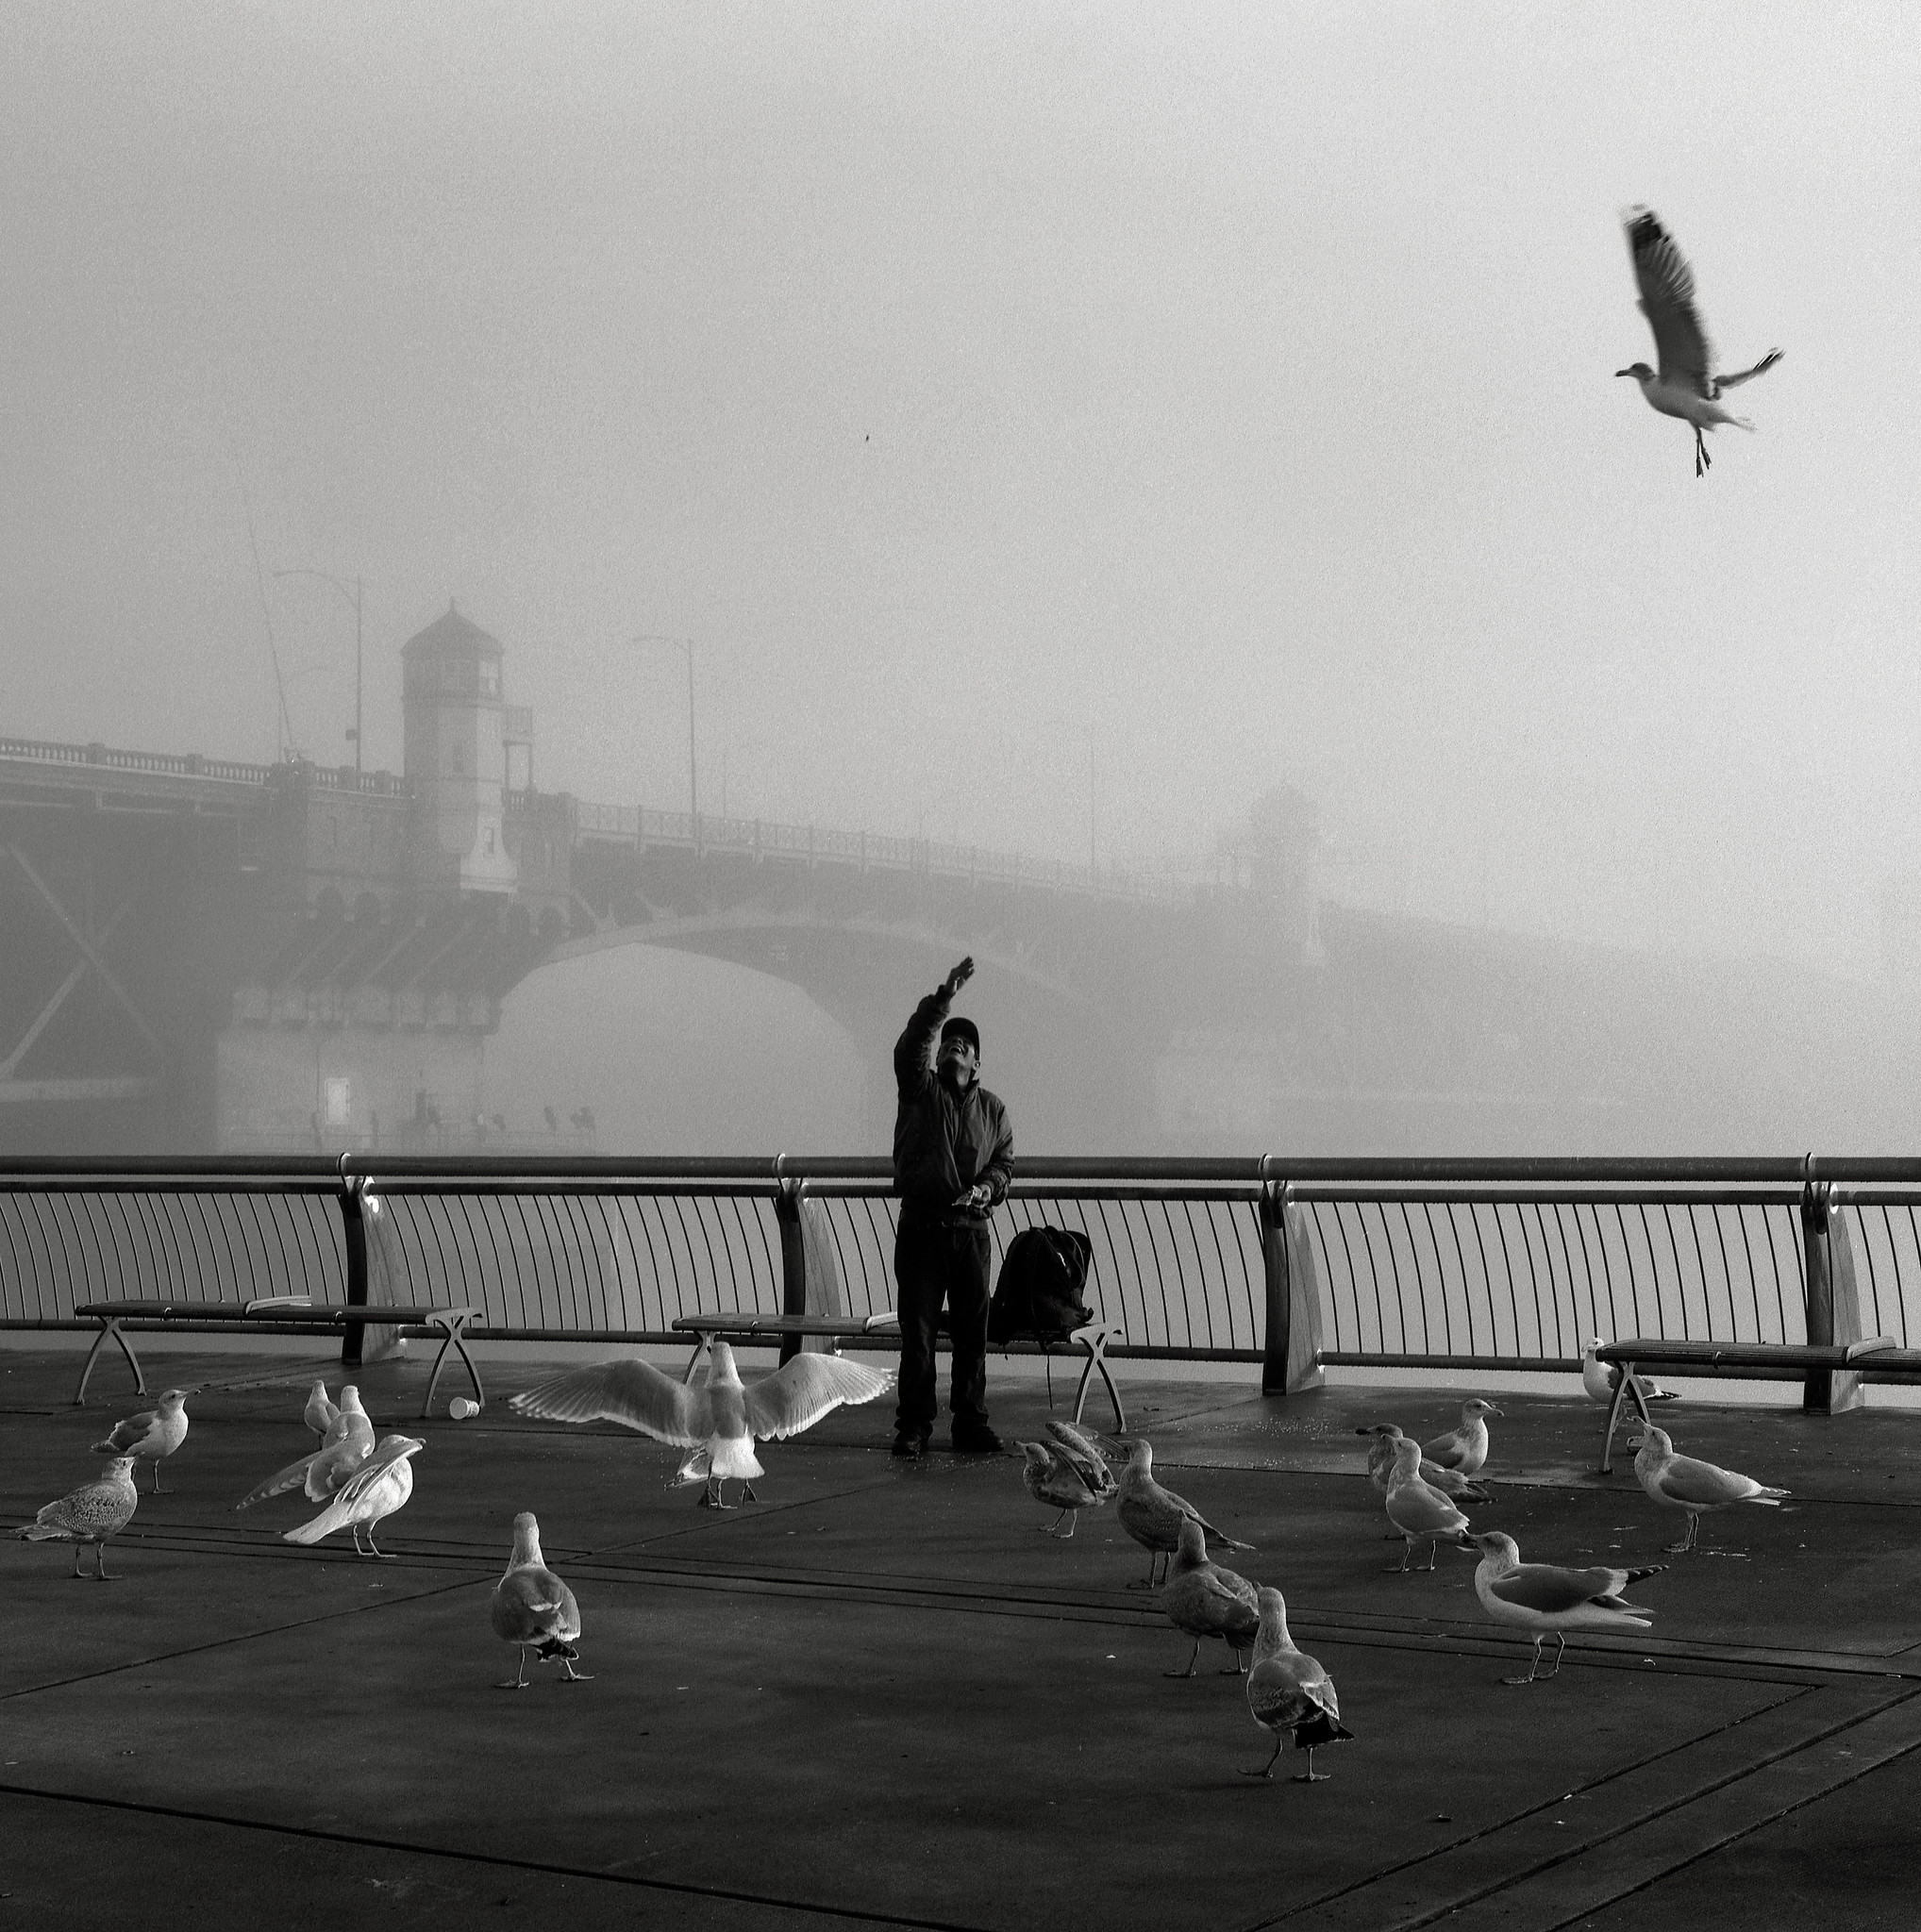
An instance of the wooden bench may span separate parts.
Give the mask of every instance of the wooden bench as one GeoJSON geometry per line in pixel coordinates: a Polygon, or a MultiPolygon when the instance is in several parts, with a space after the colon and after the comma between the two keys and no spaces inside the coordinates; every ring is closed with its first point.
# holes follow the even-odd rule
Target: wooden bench
{"type": "MultiPolygon", "coordinates": [[[[702,1354],[715,1337],[746,1341],[781,1339],[783,1362],[798,1352],[800,1341],[808,1337],[826,1337],[837,1355],[843,1341],[855,1341],[881,1330],[897,1329],[898,1316],[894,1310],[864,1317],[850,1315],[843,1317],[727,1313],[715,1311],[678,1317],[670,1324],[674,1330],[694,1334],[697,1341],[682,1379],[690,1382],[702,1354]]],[[[1091,1377],[1097,1370],[1110,1396],[1118,1432],[1126,1430],[1125,1411],[1107,1361],[1107,1349],[1125,1341],[1124,1332],[1118,1325],[1095,1323],[1073,1330],[1066,1339],[1081,1347],[1086,1356],[1077,1391],[1074,1423],[1080,1425],[1091,1377]]]]}
{"type": "Polygon", "coordinates": [[[109,1338],[118,1343],[134,1373],[138,1392],[147,1394],[143,1374],[125,1333],[125,1324],[194,1327],[247,1326],[257,1330],[338,1336],[372,1325],[392,1325],[424,1337],[443,1338],[427,1385],[421,1416],[430,1415],[434,1391],[449,1348],[457,1350],[472,1379],[476,1401],[484,1407],[484,1392],[478,1372],[465,1345],[464,1331],[471,1324],[486,1322],[485,1313],[476,1306],[442,1307],[313,1304],[303,1296],[276,1296],[244,1302],[109,1300],[76,1306],[75,1316],[98,1320],[102,1329],[89,1352],[73,1402],[82,1406],[94,1361],[109,1338]]]}
{"type": "Polygon", "coordinates": [[[1638,1371],[1665,1369],[1674,1374],[1722,1376],[1803,1374],[1811,1373],[1864,1372],[1892,1380],[1921,1380],[1921,1350],[1902,1349],[1892,1338],[1881,1336],[1848,1344],[1737,1343],[1635,1339],[1613,1342],[1595,1350],[1596,1359],[1622,1369],[1609,1414],[1600,1464],[1601,1473],[1611,1473],[1612,1441],[1625,1404],[1632,1398],[1644,1424],[1654,1425],[1637,1378],[1638,1371]]]}

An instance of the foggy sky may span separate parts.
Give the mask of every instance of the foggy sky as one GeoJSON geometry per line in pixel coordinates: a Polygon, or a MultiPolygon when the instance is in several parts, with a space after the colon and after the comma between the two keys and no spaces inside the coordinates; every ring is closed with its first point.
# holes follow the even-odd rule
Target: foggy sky
{"type": "MultiPolygon", "coordinates": [[[[1091,749],[1103,859],[1195,851],[1280,779],[1320,802],[1331,895],[1504,925],[1671,947],[1770,948],[1871,972],[1877,881],[1921,868],[1915,516],[1920,33],[1912,8],[1636,7],[419,6],[16,6],[0,18],[0,331],[3,733],[263,758],[276,752],[276,701],[245,515],[265,563],[366,578],[369,765],[400,765],[398,645],[454,597],[507,644],[509,696],[537,711],[536,779],[601,802],[686,805],[685,663],[637,631],[695,638],[703,808],[755,813],[1086,857],[1091,749]],[[1634,200],[1656,207],[1695,265],[1705,320],[1730,367],[1784,347],[1697,483],[1687,437],[1612,372],[1650,354],[1617,217],[1634,200]]],[[[322,583],[269,583],[295,742],[323,762],[351,759],[352,614],[322,583]]]]}

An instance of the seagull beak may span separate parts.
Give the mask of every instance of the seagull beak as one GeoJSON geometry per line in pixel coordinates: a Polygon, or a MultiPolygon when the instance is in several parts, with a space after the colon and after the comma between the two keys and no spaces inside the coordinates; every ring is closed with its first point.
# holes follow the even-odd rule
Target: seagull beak
{"type": "Polygon", "coordinates": [[[1614,373],[1616,377],[1629,376],[1634,375],[1635,371],[1631,368],[1625,368],[1614,373]]]}

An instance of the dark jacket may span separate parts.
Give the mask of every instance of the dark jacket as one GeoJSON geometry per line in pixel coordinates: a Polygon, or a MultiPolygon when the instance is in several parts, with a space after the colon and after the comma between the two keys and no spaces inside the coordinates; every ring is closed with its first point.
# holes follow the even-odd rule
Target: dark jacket
{"type": "Polygon", "coordinates": [[[903,1198],[900,1219],[904,1224],[985,1225],[992,1208],[970,1209],[954,1206],[957,1198],[977,1183],[992,1188],[992,1206],[1004,1200],[1013,1168],[1011,1133],[1002,1101],[976,1081],[958,1097],[940,1080],[934,1066],[940,1030],[948,1014],[952,997],[943,988],[921,1001],[894,1048],[898,1105],[894,1142],[894,1191],[903,1198]]]}

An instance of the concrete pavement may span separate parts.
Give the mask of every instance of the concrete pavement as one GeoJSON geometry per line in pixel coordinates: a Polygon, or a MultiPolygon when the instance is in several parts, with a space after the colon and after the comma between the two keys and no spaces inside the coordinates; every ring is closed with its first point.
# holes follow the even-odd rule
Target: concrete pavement
{"type": "MultiPolygon", "coordinates": [[[[1452,1423],[1459,1393],[1348,1388],[1268,1403],[1250,1383],[1189,1383],[1124,1364],[1131,1424],[1157,1443],[1157,1469],[1219,1524],[1258,1547],[1234,1566],[1286,1591],[1295,1638],[1332,1672],[1356,1741],[1318,1754],[1327,1785],[1249,1780],[1270,1748],[1231,1676],[1166,1680],[1189,1647],[1135,1583],[1146,1563],[1109,1510],[1085,1512],[1071,1542],[1044,1537],[1013,1459],[889,1458],[889,1404],[838,1412],[802,1440],[765,1446],[761,1504],[716,1516],[667,1483],[678,1455],[620,1429],[523,1423],[503,1403],[540,1366],[495,1362],[479,1419],[416,1421],[424,1365],[371,1365],[359,1379],[376,1425],[426,1436],[413,1500],[381,1532],[393,1562],[355,1559],[342,1536],[309,1551],[280,1540],[312,1507],[296,1497],[233,1511],[254,1482],[301,1453],[305,1383],[338,1363],[142,1347],[150,1388],[200,1380],[191,1436],[109,1557],[122,1582],[72,1582],[67,1546],[0,1542],[7,1617],[0,1641],[0,1926],[106,1924],[190,1893],[202,1927],[259,1925],[293,1904],[338,1925],[454,1926],[539,1907],[578,1925],[811,1926],[1411,1927],[1465,1912],[1505,1927],[1645,1924],[1650,1907],[1754,1927],[1904,1924],[1921,1757],[1921,1465],[1911,1414],[1834,1417],[1679,1404],[1666,1420],[1681,1447],[1796,1491],[1792,1506],[1708,1518],[1698,1557],[1662,1557],[1680,1528],[1642,1496],[1624,1453],[1612,1478],[1593,1474],[1601,1412],[1579,1398],[1497,1395],[1494,1503],[1469,1513],[1543,1560],[1673,1564],[1632,1592],[1657,1614],[1648,1638],[1583,1640],[1552,1684],[1503,1688],[1528,1648],[1480,1613],[1466,1556],[1443,1551],[1436,1574],[1400,1577],[1355,1427],[1384,1419],[1428,1438],[1452,1423]],[[582,1606],[581,1685],[543,1667],[523,1694],[492,1688],[514,1668],[486,1612],[523,1507],[582,1606]]],[[[139,1403],[104,1366],[85,1411],[71,1408],[71,1352],[0,1352],[0,1519],[14,1524],[98,1468],[87,1446],[139,1403]]],[[[1039,1432],[1041,1385],[992,1377],[995,1424],[1007,1437],[1039,1432]]]]}

